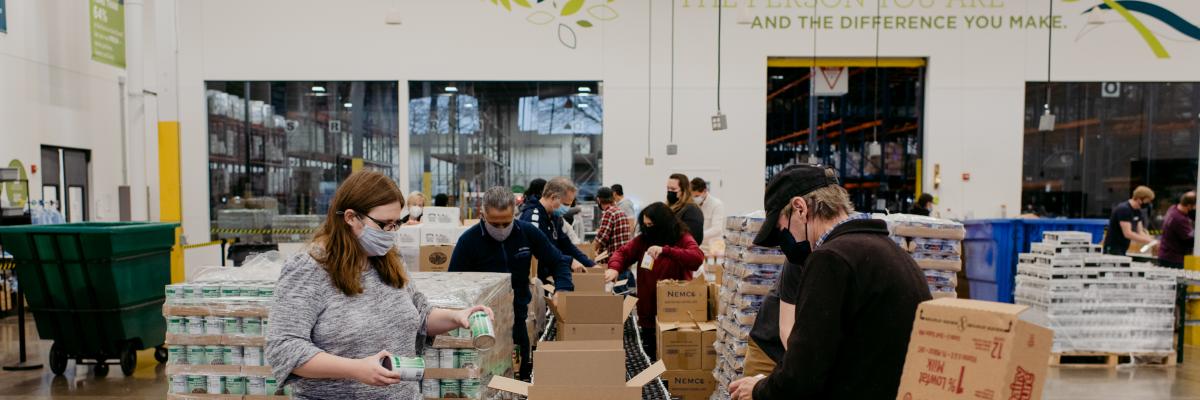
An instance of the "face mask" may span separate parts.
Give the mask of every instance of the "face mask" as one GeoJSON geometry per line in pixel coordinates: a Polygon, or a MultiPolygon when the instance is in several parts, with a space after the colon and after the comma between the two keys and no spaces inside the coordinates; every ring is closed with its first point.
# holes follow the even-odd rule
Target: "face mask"
{"type": "Polygon", "coordinates": [[[695,203],[699,204],[703,204],[703,203],[705,199],[703,196],[694,196],[693,199],[695,203]]]}
{"type": "Polygon", "coordinates": [[[667,199],[669,204],[674,204],[679,201],[679,196],[677,192],[668,191],[667,194],[667,199]]]}
{"type": "Polygon", "coordinates": [[[808,241],[798,242],[788,230],[784,230],[779,233],[782,237],[780,241],[780,248],[784,253],[790,263],[798,265],[803,265],[807,258],[811,253],[811,246],[808,241]]]}
{"type": "Polygon", "coordinates": [[[565,215],[569,211],[570,207],[569,207],[564,204],[558,208],[553,211],[553,215],[556,217],[561,217],[565,215]]]}
{"type": "Polygon", "coordinates": [[[423,211],[423,208],[419,206],[415,206],[411,208],[410,207],[409,215],[413,218],[418,218],[422,215],[423,211]]]}
{"type": "Polygon", "coordinates": [[[490,236],[497,241],[502,242],[506,240],[510,235],[513,229],[514,224],[510,223],[507,227],[503,228],[498,228],[490,224],[485,222],[484,225],[485,229],[490,236]]]}
{"type": "Polygon", "coordinates": [[[372,257],[385,255],[395,245],[395,234],[376,228],[368,226],[364,226],[363,232],[358,238],[360,243],[367,255],[372,257]]]}

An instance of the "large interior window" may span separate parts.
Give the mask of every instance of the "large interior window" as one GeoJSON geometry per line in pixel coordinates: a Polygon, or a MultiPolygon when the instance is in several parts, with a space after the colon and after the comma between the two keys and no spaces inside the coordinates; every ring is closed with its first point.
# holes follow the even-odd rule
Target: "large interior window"
{"type": "Polygon", "coordinates": [[[378,171],[399,179],[398,128],[398,87],[396,82],[363,82],[299,81],[275,82],[218,81],[207,83],[210,201],[214,238],[236,238],[244,242],[265,243],[307,240],[307,232],[317,226],[326,212],[337,185],[352,172],[360,168],[378,171]]]}
{"type": "Polygon", "coordinates": [[[410,187],[430,195],[447,194],[451,205],[462,207],[466,217],[470,217],[475,205],[474,199],[491,186],[511,187],[518,192],[533,178],[571,177],[580,188],[580,199],[590,199],[601,184],[600,163],[603,133],[603,103],[600,82],[498,82],[425,81],[409,83],[410,187]]]}
{"type": "Polygon", "coordinates": [[[1136,185],[1147,185],[1156,192],[1156,200],[1149,212],[1151,228],[1160,226],[1163,213],[1185,192],[1195,188],[1200,107],[1200,83],[1108,82],[1055,82],[1051,84],[1051,112],[1056,115],[1056,124],[1051,131],[1038,130],[1046,101],[1046,83],[1030,82],[1026,86],[1022,203],[1025,212],[1051,217],[1108,218],[1115,204],[1128,199],[1136,185]]]}

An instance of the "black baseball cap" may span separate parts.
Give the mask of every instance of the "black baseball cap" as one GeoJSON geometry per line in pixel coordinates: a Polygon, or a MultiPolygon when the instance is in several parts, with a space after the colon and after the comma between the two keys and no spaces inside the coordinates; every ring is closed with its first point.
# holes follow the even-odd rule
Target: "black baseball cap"
{"type": "Polygon", "coordinates": [[[839,184],[836,174],[831,177],[826,175],[827,167],[821,165],[807,164],[800,164],[787,167],[773,177],[766,187],[764,198],[764,206],[767,213],[765,221],[754,239],[754,245],[768,247],[778,246],[777,224],[780,214],[793,197],[806,195],[818,189],[839,184]]]}

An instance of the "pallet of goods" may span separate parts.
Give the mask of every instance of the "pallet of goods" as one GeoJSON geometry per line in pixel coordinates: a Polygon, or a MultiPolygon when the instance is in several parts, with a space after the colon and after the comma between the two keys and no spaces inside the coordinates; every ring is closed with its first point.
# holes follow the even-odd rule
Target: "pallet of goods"
{"type": "Polygon", "coordinates": [[[765,220],[762,216],[733,216],[726,219],[726,236],[728,244],[724,269],[716,305],[716,339],[714,347],[718,356],[713,374],[717,381],[717,389],[713,397],[727,396],[729,383],[742,377],[746,353],[749,343],[749,334],[759,310],[767,294],[779,278],[787,261],[783,253],[776,248],[758,247],[753,244],[753,239],[765,220]]]}
{"type": "Polygon", "coordinates": [[[1055,332],[1051,364],[1063,366],[1113,366],[1126,361],[1141,364],[1173,364],[1174,316],[1176,293],[1176,276],[1170,271],[1142,263],[1133,263],[1129,257],[1101,254],[1099,245],[1092,245],[1091,234],[1083,232],[1045,232],[1041,243],[1031,244],[1031,253],[1019,255],[1014,296],[1017,304],[1027,305],[1046,314],[1048,324],[1055,332]]]}
{"type": "Polygon", "coordinates": [[[943,219],[903,214],[894,214],[879,217],[887,222],[892,239],[912,256],[924,273],[933,298],[957,297],[956,289],[958,284],[957,274],[962,268],[962,241],[965,236],[965,229],[961,223],[943,219]]]}

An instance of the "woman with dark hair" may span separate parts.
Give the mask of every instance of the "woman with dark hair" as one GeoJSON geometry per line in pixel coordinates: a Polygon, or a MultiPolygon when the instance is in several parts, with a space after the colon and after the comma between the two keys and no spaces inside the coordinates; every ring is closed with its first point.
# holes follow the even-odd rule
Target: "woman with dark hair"
{"type": "Polygon", "coordinates": [[[683,174],[677,173],[670,175],[667,184],[667,204],[672,212],[687,226],[693,238],[698,245],[703,243],[704,217],[702,210],[694,203],[689,178],[683,174]]]}
{"type": "Polygon", "coordinates": [[[295,398],[374,398],[421,399],[420,382],[401,380],[401,375],[381,366],[380,359],[386,356],[420,357],[425,337],[438,335],[457,328],[468,328],[468,316],[477,311],[492,312],[487,307],[477,306],[464,310],[434,309],[410,280],[393,245],[404,205],[403,195],[391,179],[376,172],[356,172],[337,189],[324,222],[317,232],[308,250],[291,257],[284,265],[276,289],[275,301],[269,313],[270,325],[264,355],[280,385],[293,385],[295,398]]]}
{"type": "Polygon", "coordinates": [[[688,226],[680,222],[673,211],[663,203],[654,203],[644,209],[639,218],[640,233],[627,244],[616,251],[610,258],[605,276],[608,281],[615,281],[619,273],[635,263],[641,264],[637,274],[637,289],[638,295],[637,312],[639,324],[642,328],[642,340],[647,354],[655,354],[656,345],[655,341],[656,301],[657,284],[661,280],[690,280],[695,272],[703,263],[704,255],[692,235],[688,226]],[[650,259],[644,261],[643,257],[650,259]]]}
{"type": "Polygon", "coordinates": [[[540,178],[536,178],[529,182],[528,187],[523,194],[523,202],[517,211],[519,216],[526,208],[531,206],[538,201],[543,194],[544,189],[547,182],[545,179],[540,178]]]}
{"type": "Polygon", "coordinates": [[[909,214],[925,216],[930,216],[932,210],[933,196],[927,193],[923,193],[918,198],[909,212],[909,214]]]}

